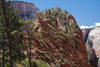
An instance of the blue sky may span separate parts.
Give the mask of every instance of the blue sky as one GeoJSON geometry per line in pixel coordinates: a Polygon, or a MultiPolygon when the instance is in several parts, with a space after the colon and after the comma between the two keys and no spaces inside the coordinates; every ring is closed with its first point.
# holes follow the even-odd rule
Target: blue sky
{"type": "Polygon", "coordinates": [[[92,26],[96,23],[99,23],[100,21],[100,0],[20,0],[23,1],[30,2],[35,4],[36,7],[40,9],[40,11],[47,9],[52,8],[60,7],[62,10],[66,10],[71,14],[73,15],[77,22],[80,27],[81,25],[88,26],[92,26]]]}

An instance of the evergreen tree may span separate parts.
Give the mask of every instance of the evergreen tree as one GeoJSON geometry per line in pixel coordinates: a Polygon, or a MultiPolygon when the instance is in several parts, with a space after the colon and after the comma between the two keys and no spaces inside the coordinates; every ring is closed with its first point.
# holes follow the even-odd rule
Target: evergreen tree
{"type": "Polygon", "coordinates": [[[30,67],[32,67],[32,64],[31,64],[31,48],[33,47],[31,45],[32,45],[32,38],[34,38],[34,33],[35,31],[34,31],[34,26],[36,26],[32,23],[32,21],[25,21],[25,24],[24,27],[25,27],[25,31],[24,31],[25,33],[24,34],[27,34],[27,36],[25,38],[27,38],[27,39],[24,39],[25,44],[29,45],[29,46],[27,46],[28,61],[29,60],[30,67]],[[28,48],[29,48],[29,51],[28,51],[28,48]],[[30,52],[30,53],[29,53],[30,52]]]}
{"type": "MultiPolygon", "coordinates": [[[[9,5],[11,4],[10,1],[6,2],[5,0],[0,0],[0,32],[1,38],[0,39],[2,43],[1,43],[3,47],[3,62],[4,60],[4,51],[5,47],[4,49],[5,45],[8,49],[9,46],[10,63],[10,67],[13,67],[13,60],[16,55],[16,53],[19,54],[21,50],[23,45],[22,44],[23,35],[22,37],[23,34],[22,33],[23,20],[22,20],[18,17],[16,16],[17,12],[18,11],[14,10],[14,8],[9,5]]],[[[4,61],[3,63],[3,67],[4,67],[4,61]]]]}
{"type": "Polygon", "coordinates": [[[65,13],[68,14],[67,10],[65,10],[65,13]]]}

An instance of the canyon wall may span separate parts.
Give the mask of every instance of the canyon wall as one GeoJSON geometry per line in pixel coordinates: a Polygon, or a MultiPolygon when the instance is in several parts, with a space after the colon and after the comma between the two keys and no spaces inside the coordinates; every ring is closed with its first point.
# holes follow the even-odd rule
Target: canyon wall
{"type": "Polygon", "coordinates": [[[100,45],[99,47],[100,43],[100,35],[99,37],[100,31],[100,27],[98,26],[99,27],[95,27],[91,29],[90,28],[90,32],[88,31],[90,33],[88,33],[85,31],[83,32],[83,36],[85,32],[86,33],[88,34],[85,35],[84,38],[85,40],[85,37],[87,37],[87,40],[86,45],[88,57],[89,61],[95,64],[95,67],[100,67],[100,58],[99,60],[100,56],[100,52],[99,54],[100,50],[100,45]],[[89,36],[86,36],[86,35],[87,35],[89,36]]]}
{"type": "MultiPolygon", "coordinates": [[[[33,22],[35,25],[35,37],[31,39],[33,40],[32,43],[32,58],[36,59],[37,60],[41,59],[42,60],[46,62],[52,67],[60,67],[58,66],[63,67],[91,67],[91,64],[89,63],[86,49],[85,44],[83,38],[83,34],[81,30],[78,26],[74,18],[71,14],[67,14],[59,8],[54,9],[45,11],[42,11],[37,14],[36,18],[33,22]]],[[[93,67],[95,66],[93,65],[92,65],[93,67]]]]}
{"type": "Polygon", "coordinates": [[[32,3],[30,3],[22,1],[12,1],[11,4],[14,8],[15,9],[19,10],[18,11],[18,14],[17,15],[22,18],[22,19],[26,21],[30,20],[34,20],[33,19],[35,16],[38,11],[39,13],[39,9],[35,7],[36,6],[32,3]]]}
{"type": "MultiPolygon", "coordinates": [[[[44,61],[49,65],[52,67],[59,67],[57,66],[66,67],[91,67],[91,64],[94,67],[95,67],[94,61],[90,64],[88,60],[88,57],[85,45],[83,38],[83,35],[86,40],[87,38],[86,34],[89,32],[88,29],[84,36],[81,30],[78,26],[73,16],[72,15],[67,13],[63,11],[59,8],[54,9],[50,10],[47,10],[39,12],[39,11],[35,6],[34,4],[20,1],[12,1],[12,3],[11,5],[16,9],[18,9],[18,13],[17,15],[22,18],[22,19],[26,21],[35,19],[34,20],[33,22],[35,25],[35,29],[34,27],[35,33],[35,37],[31,38],[32,40],[32,58],[37,59],[35,60],[40,60],[40,59],[44,61]],[[36,16],[34,19],[35,14],[36,15],[36,16]],[[37,13],[38,13],[37,16],[36,13],[37,13]]],[[[27,49],[25,47],[24,51],[26,54],[27,49]]],[[[27,33],[26,35],[25,34],[27,40],[27,33]]],[[[93,51],[94,53],[95,55],[95,51],[93,51]]]]}

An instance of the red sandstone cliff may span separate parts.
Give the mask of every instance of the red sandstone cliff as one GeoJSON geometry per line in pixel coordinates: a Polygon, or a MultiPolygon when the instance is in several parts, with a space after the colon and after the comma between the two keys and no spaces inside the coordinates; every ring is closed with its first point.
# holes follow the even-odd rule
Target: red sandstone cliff
{"type": "Polygon", "coordinates": [[[38,33],[36,33],[34,38],[32,38],[32,58],[36,59],[37,60],[41,59],[42,60],[43,60],[48,63],[51,67],[59,67],[57,66],[66,67],[91,67],[91,66],[88,60],[86,48],[84,43],[83,36],[82,32],[78,26],[74,18],[71,14],[67,14],[59,9],[58,8],[54,10],[49,10],[45,12],[46,11],[41,12],[37,15],[37,19],[34,20],[36,21],[32,21],[35,23],[35,31],[38,33]],[[54,13],[59,10],[58,14],[54,13]],[[60,14],[62,14],[60,19],[59,13],[60,14]],[[49,14],[46,14],[47,13],[49,14]]]}
{"type": "Polygon", "coordinates": [[[26,21],[31,20],[33,19],[37,12],[39,12],[39,9],[35,7],[36,6],[32,3],[30,3],[22,1],[12,1],[11,4],[14,8],[18,10],[18,16],[22,18],[22,19],[26,21]]]}

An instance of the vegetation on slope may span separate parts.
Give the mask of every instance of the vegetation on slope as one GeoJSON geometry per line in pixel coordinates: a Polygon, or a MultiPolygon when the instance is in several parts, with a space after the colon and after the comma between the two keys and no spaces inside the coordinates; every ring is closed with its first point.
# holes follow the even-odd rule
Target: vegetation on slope
{"type": "Polygon", "coordinates": [[[4,67],[25,67],[46,67],[50,66],[53,67],[58,67],[62,65],[63,64],[68,64],[71,66],[86,66],[90,67],[92,65],[88,64],[87,57],[86,53],[85,46],[81,37],[82,32],[80,30],[75,20],[67,11],[63,11],[59,8],[46,10],[38,13],[36,16],[34,21],[24,21],[18,17],[16,15],[16,11],[13,10],[13,7],[10,6],[10,2],[5,2],[5,0],[1,0],[0,3],[0,36],[1,34],[0,42],[1,46],[0,53],[0,65],[4,67]],[[37,20],[39,21],[36,21],[37,20]]]}

